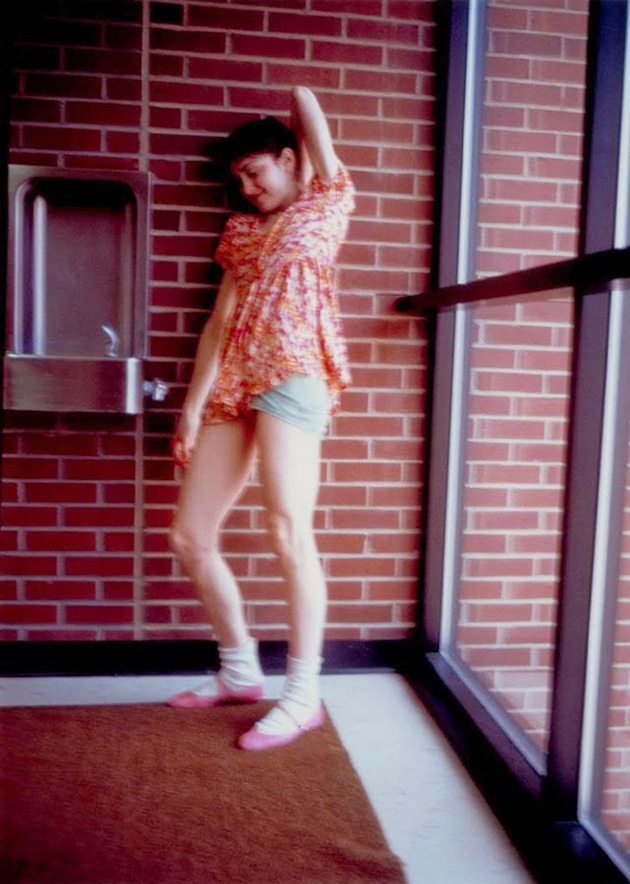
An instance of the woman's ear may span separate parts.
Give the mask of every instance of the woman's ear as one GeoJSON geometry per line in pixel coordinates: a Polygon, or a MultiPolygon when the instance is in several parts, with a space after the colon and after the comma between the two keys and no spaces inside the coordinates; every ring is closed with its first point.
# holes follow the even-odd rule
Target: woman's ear
{"type": "Polygon", "coordinates": [[[289,147],[282,148],[280,155],[280,160],[283,165],[288,171],[293,172],[297,170],[297,158],[293,149],[289,147]]]}

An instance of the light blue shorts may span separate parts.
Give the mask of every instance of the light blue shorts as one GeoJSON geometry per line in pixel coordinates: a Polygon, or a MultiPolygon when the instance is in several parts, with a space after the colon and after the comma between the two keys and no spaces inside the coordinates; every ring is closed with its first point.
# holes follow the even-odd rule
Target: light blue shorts
{"type": "Polygon", "coordinates": [[[320,438],[325,435],[330,419],[330,396],[325,382],[319,378],[293,375],[284,382],[253,398],[251,402],[251,409],[270,414],[310,434],[320,438]]]}

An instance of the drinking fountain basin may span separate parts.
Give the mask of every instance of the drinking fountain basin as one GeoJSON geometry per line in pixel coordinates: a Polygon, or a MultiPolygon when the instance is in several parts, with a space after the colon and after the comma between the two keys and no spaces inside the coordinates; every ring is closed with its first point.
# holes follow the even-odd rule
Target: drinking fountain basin
{"type": "Polygon", "coordinates": [[[143,398],[142,363],[145,355],[150,184],[149,174],[103,171],[83,171],[17,165],[9,166],[8,318],[9,344],[5,359],[4,408],[19,410],[142,412],[143,398]]]}

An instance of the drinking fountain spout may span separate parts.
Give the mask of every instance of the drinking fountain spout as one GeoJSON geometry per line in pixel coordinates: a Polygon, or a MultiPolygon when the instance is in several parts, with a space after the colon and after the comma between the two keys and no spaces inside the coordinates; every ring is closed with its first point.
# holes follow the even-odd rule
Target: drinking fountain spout
{"type": "Polygon", "coordinates": [[[101,328],[108,338],[108,347],[106,352],[106,356],[114,358],[119,356],[119,347],[120,343],[118,334],[109,326],[102,324],[101,328]]]}

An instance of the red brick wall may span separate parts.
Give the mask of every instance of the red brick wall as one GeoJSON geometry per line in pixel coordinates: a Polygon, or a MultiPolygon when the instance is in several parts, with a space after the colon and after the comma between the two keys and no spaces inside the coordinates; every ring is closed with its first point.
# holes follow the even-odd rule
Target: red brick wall
{"type": "MultiPolygon", "coordinates": [[[[411,0],[303,0],[232,3],[152,2],[150,27],[142,22],[148,3],[56,0],[21,20],[14,62],[11,162],[65,167],[151,170],[154,178],[148,377],[161,376],[173,385],[164,405],[149,404],[143,422],[124,417],[6,414],[4,452],[3,578],[0,584],[0,635],[7,640],[206,637],[210,635],[190,587],[167,550],[166,534],[178,488],[168,446],[190,371],[199,330],[210,311],[218,277],[210,258],[226,216],[223,194],[207,159],[209,142],[259,112],[287,116],[290,86],[301,82],[314,88],[329,116],[337,145],[359,188],[358,206],[340,261],[338,280],[355,379],[323,448],[322,487],[316,525],[330,591],[329,638],[404,637],[413,623],[419,548],[419,488],[424,426],[424,336],[422,324],[393,315],[394,296],[423,289],[430,259],[433,164],[433,4],[411,0]]],[[[259,637],[286,637],[286,614],[279,577],[263,528],[256,477],[226,527],[225,550],[243,586],[249,620],[259,637]]]]}

